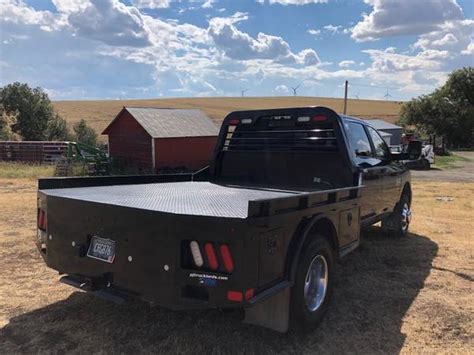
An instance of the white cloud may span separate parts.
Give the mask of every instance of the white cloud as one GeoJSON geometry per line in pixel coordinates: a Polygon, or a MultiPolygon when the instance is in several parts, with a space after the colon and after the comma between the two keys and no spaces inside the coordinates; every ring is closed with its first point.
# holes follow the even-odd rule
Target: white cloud
{"type": "Polygon", "coordinates": [[[442,63],[436,59],[445,59],[450,55],[445,51],[425,51],[413,56],[396,53],[394,47],[390,47],[384,50],[374,50],[376,49],[363,50],[363,52],[370,55],[372,62],[372,69],[382,73],[417,70],[436,70],[442,68],[442,63]]]}
{"type": "Polygon", "coordinates": [[[53,3],[59,12],[66,13],[70,13],[79,11],[83,11],[86,7],[90,5],[90,2],[87,0],[52,0],[53,3]]]}
{"type": "Polygon", "coordinates": [[[366,41],[375,40],[383,37],[403,35],[415,35],[422,34],[437,30],[444,24],[449,21],[462,20],[463,16],[462,10],[455,0],[434,0],[424,1],[402,0],[363,0],[374,8],[370,14],[363,14],[363,20],[356,24],[352,31],[352,37],[358,41],[366,41]]]}
{"type": "Polygon", "coordinates": [[[342,30],[342,26],[337,26],[330,24],[323,27],[326,32],[331,32],[329,33],[335,34],[341,31],[342,30]]]}
{"type": "Polygon", "coordinates": [[[267,34],[260,32],[255,39],[248,34],[239,30],[235,26],[238,22],[246,20],[249,16],[244,13],[237,13],[232,16],[227,18],[214,18],[209,21],[208,35],[213,39],[215,45],[220,50],[229,58],[239,60],[266,59],[281,63],[302,63],[306,65],[317,65],[320,61],[318,55],[313,49],[306,49],[297,54],[293,53],[288,43],[280,37],[267,34]]]}
{"type": "Polygon", "coordinates": [[[460,21],[448,22],[444,24],[437,30],[421,35],[417,41],[412,47],[424,50],[430,49],[449,50],[454,54],[463,50],[468,46],[471,41],[471,39],[474,35],[474,20],[469,19],[461,20],[460,21]]]}
{"type": "Polygon", "coordinates": [[[132,0],[132,4],[138,8],[155,9],[168,8],[170,5],[171,0],[132,0]]]}
{"type": "Polygon", "coordinates": [[[316,37],[320,35],[321,33],[322,32],[318,29],[309,29],[307,32],[307,33],[312,35],[316,37]]]}
{"type": "Polygon", "coordinates": [[[466,49],[461,52],[464,55],[474,55],[474,44],[472,41],[467,47],[466,49]]]}
{"type": "Polygon", "coordinates": [[[346,68],[350,66],[355,64],[356,63],[352,60],[344,60],[338,63],[339,67],[343,67],[346,68]]]}
{"type": "Polygon", "coordinates": [[[299,58],[302,59],[304,65],[309,66],[317,65],[317,64],[321,63],[320,59],[317,53],[312,49],[306,49],[301,51],[298,55],[299,58]]]}
{"type": "Polygon", "coordinates": [[[446,46],[447,45],[453,44],[458,42],[458,39],[451,33],[449,33],[440,39],[436,40],[435,39],[432,43],[433,46],[442,47],[446,46]]]}
{"type": "MultiPolygon", "coordinates": [[[[326,3],[329,1],[327,0],[267,0],[267,1],[270,5],[277,4],[286,5],[304,5],[322,3],[326,3]]],[[[261,4],[265,3],[265,0],[255,0],[261,4]]]]}
{"type": "Polygon", "coordinates": [[[285,85],[281,84],[281,85],[276,86],[274,89],[275,92],[280,93],[288,93],[289,91],[288,87],[285,85]]]}
{"type": "Polygon", "coordinates": [[[110,45],[125,46],[142,47],[150,45],[149,33],[144,24],[143,17],[137,8],[124,5],[117,0],[90,0],[90,2],[86,7],[68,14],[68,22],[77,35],[87,38],[98,40],[110,45]]]}
{"type": "Polygon", "coordinates": [[[352,29],[353,28],[344,28],[343,26],[339,25],[334,25],[331,24],[324,26],[323,29],[325,32],[330,33],[333,35],[343,33],[343,34],[347,34],[351,33],[352,29]]]}
{"type": "Polygon", "coordinates": [[[2,21],[16,24],[33,25],[38,25],[43,31],[52,31],[59,28],[64,25],[64,22],[60,16],[54,14],[49,11],[38,11],[21,1],[11,0],[3,0],[0,4],[0,17],[2,21]]]}
{"type": "Polygon", "coordinates": [[[204,8],[212,8],[214,3],[217,1],[215,0],[206,0],[201,7],[204,8]]]}

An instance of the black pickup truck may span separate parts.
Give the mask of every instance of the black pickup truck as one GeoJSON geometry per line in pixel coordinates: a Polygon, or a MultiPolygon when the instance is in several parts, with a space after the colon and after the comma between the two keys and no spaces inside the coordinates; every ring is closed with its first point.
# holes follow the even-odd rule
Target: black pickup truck
{"type": "Polygon", "coordinates": [[[359,246],[360,228],[381,221],[387,232],[405,236],[410,222],[411,187],[409,171],[393,159],[389,149],[377,131],[364,121],[336,113],[325,107],[310,107],[233,112],[223,121],[211,166],[194,174],[62,178],[40,179],[38,195],[38,226],[37,245],[47,265],[60,273],[62,282],[119,303],[135,297],[175,310],[236,307],[245,308],[245,321],[285,332],[290,324],[316,324],[322,319],[330,299],[335,261],[359,246]]]}

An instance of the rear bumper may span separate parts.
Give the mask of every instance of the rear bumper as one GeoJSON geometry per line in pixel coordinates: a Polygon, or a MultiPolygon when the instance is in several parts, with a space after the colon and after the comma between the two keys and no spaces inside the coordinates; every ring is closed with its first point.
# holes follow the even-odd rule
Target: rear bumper
{"type": "MultiPolygon", "coordinates": [[[[177,299],[175,303],[169,304],[163,304],[147,299],[144,300],[167,308],[176,310],[195,309],[220,308],[248,308],[266,300],[291,286],[290,281],[282,281],[269,288],[259,291],[257,295],[252,288],[252,292],[242,292],[242,301],[233,301],[225,300],[210,302],[206,300],[193,297],[191,293],[181,295],[181,299],[177,299]]],[[[134,299],[144,299],[141,295],[132,291],[121,288],[114,285],[105,278],[99,279],[93,279],[78,275],[67,275],[61,277],[59,281],[67,285],[89,293],[99,298],[118,304],[123,304],[134,299]]],[[[205,291],[205,287],[202,287],[201,291],[205,291]]]]}
{"type": "MultiPolygon", "coordinates": [[[[181,301],[174,304],[160,304],[158,305],[177,310],[203,308],[201,309],[212,308],[246,308],[251,307],[272,297],[287,288],[291,287],[291,282],[284,280],[264,290],[260,290],[258,294],[246,292],[242,293],[243,297],[241,302],[234,302],[230,303],[227,301],[211,303],[204,300],[194,299],[187,294],[188,301],[183,302],[181,301]]],[[[67,275],[62,277],[58,280],[64,284],[68,285],[89,293],[104,300],[118,304],[123,304],[133,299],[141,299],[140,295],[134,292],[117,287],[110,282],[104,279],[96,280],[77,275],[67,275]]]]}
{"type": "Polygon", "coordinates": [[[93,286],[90,281],[84,278],[71,276],[67,275],[60,278],[60,282],[65,284],[93,294],[98,297],[103,299],[109,301],[119,304],[123,304],[132,298],[136,296],[132,293],[122,290],[116,288],[110,285],[110,284],[103,288],[98,288],[93,286]]]}

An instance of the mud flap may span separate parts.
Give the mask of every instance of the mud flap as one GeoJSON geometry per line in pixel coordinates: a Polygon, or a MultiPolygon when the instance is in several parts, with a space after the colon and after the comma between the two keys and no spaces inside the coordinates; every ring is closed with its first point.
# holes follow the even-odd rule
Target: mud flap
{"type": "Polygon", "coordinates": [[[245,318],[243,322],[264,327],[283,333],[287,332],[289,327],[289,318],[290,296],[290,288],[287,287],[269,298],[257,303],[252,307],[245,309],[245,318]]]}

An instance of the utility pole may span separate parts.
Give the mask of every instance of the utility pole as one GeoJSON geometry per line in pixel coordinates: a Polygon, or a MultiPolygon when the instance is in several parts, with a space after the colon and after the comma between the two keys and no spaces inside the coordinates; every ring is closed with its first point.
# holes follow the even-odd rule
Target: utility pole
{"type": "Polygon", "coordinates": [[[344,97],[344,103],[343,114],[346,115],[347,111],[347,103],[348,87],[348,82],[346,79],[345,84],[345,88],[344,92],[345,90],[344,97]]]}

